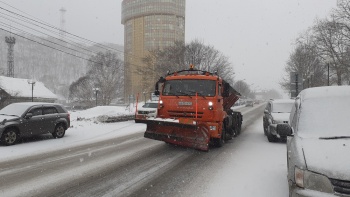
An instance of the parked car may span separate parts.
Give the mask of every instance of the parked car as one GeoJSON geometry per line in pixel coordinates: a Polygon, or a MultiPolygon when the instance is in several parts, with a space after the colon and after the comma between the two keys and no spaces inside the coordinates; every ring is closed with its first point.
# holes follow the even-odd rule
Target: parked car
{"type": "Polygon", "coordinates": [[[280,137],[276,132],[276,127],[278,123],[288,123],[290,113],[295,100],[291,99],[278,99],[276,100],[269,100],[264,111],[263,122],[264,134],[266,135],[269,142],[274,142],[279,141],[280,137]]]}
{"type": "Polygon", "coordinates": [[[350,86],[332,86],[326,87],[310,88],[302,91],[297,99],[290,115],[290,124],[282,124],[277,126],[277,133],[282,136],[287,136],[287,155],[288,179],[290,196],[294,197],[319,196],[350,196],[350,125],[349,121],[350,113],[350,86]]]}
{"type": "Polygon", "coordinates": [[[140,122],[148,117],[156,117],[157,115],[158,101],[149,101],[151,102],[146,102],[143,106],[139,108],[135,117],[135,121],[136,123],[140,122]]]}
{"type": "Polygon", "coordinates": [[[56,138],[61,138],[65,135],[65,131],[70,127],[70,116],[68,112],[62,105],[53,103],[45,103],[27,102],[22,103],[14,103],[7,106],[0,110],[0,142],[4,145],[12,145],[16,143],[22,137],[26,137],[33,136],[50,133],[56,138]]]}
{"type": "Polygon", "coordinates": [[[253,107],[254,106],[254,102],[252,100],[248,100],[245,105],[247,108],[248,106],[253,107]]]}

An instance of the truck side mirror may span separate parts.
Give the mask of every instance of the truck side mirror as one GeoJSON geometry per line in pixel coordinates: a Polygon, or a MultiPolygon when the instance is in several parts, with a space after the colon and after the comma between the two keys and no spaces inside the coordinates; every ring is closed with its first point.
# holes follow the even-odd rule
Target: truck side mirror
{"type": "Polygon", "coordinates": [[[159,90],[155,90],[154,95],[159,96],[160,94],[159,90]]]}
{"type": "Polygon", "coordinates": [[[281,137],[292,136],[293,134],[291,126],[288,124],[285,123],[281,124],[277,124],[276,130],[277,134],[279,134],[281,137]]]}
{"type": "Polygon", "coordinates": [[[161,77],[160,78],[156,83],[155,86],[155,90],[154,95],[159,96],[160,94],[159,88],[159,84],[164,83],[166,81],[165,78],[161,77]]]}

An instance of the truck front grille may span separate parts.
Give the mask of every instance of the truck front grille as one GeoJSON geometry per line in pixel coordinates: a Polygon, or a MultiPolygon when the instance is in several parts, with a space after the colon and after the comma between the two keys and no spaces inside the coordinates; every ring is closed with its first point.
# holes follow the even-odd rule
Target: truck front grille
{"type": "MultiPolygon", "coordinates": [[[[183,111],[168,111],[168,113],[170,117],[179,118],[196,118],[196,112],[190,111],[185,112],[183,111]]],[[[203,112],[197,112],[197,118],[202,118],[203,114],[203,112]]]]}
{"type": "Polygon", "coordinates": [[[345,194],[349,195],[350,193],[350,181],[346,181],[333,179],[330,179],[331,182],[334,188],[334,191],[337,193],[341,194],[345,194]]]}

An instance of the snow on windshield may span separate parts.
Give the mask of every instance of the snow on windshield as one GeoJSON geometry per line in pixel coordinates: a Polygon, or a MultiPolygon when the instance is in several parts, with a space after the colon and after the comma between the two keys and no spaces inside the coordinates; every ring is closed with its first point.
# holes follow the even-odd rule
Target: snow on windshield
{"type": "Polygon", "coordinates": [[[350,136],[350,124],[349,120],[350,112],[349,96],[343,96],[341,97],[331,97],[311,99],[305,100],[302,104],[300,114],[298,130],[299,133],[305,136],[323,137],[340,136],[350,136]]]}
{"type": "Polygon", "coordinates": [[[290,113],[294,103],[274,103],[272,108],[272,112],[275,113],[290,113]]]}
{"type": "Polygon", "coordinates": [[[28,108],[28,106],[27,105],[15,104],[11,104],[7,106],[0,110],[0,114],[11,115],[21,116],[28,108]]]}

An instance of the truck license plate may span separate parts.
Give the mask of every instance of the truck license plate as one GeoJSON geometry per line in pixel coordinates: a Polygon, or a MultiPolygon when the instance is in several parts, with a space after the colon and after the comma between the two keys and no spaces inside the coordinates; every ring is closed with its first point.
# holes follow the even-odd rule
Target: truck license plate
{"type": "Polygon", "coordinates": [[[192,104],[192,102],[180,102],[177,104],[184,106],[191,106],[192,104]]]}

